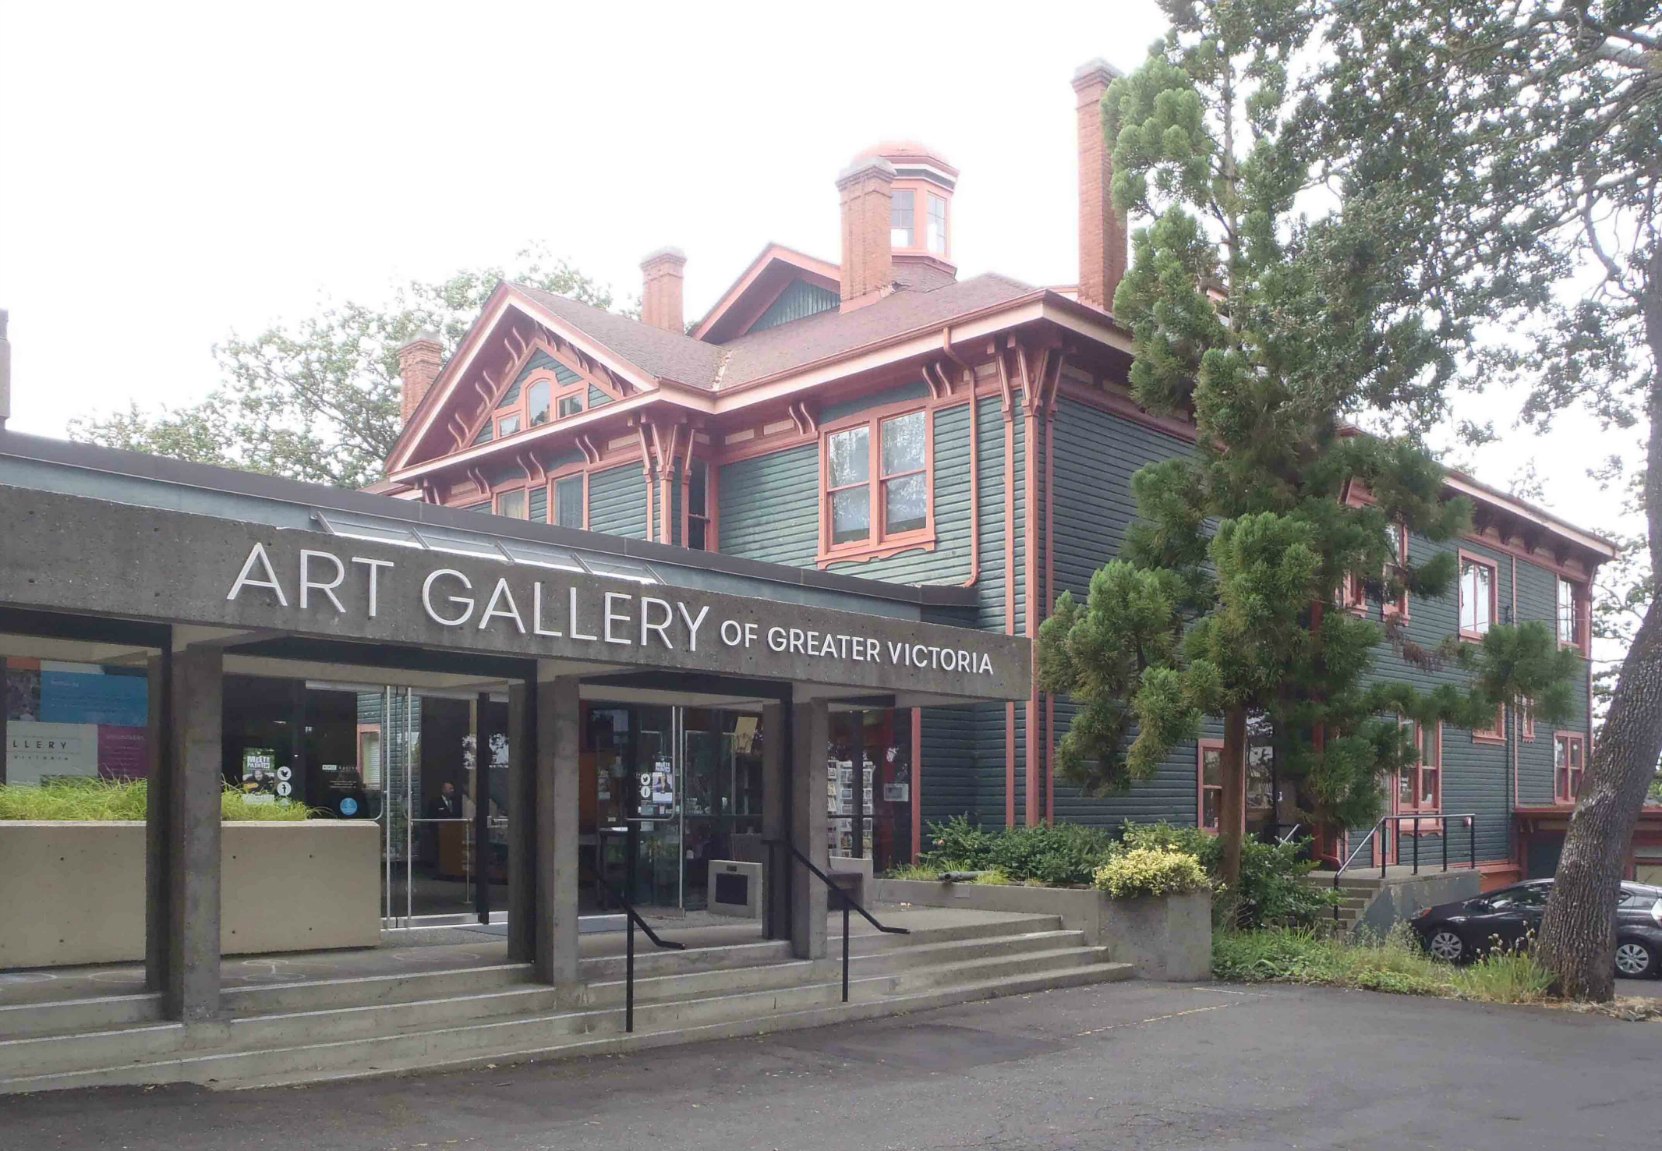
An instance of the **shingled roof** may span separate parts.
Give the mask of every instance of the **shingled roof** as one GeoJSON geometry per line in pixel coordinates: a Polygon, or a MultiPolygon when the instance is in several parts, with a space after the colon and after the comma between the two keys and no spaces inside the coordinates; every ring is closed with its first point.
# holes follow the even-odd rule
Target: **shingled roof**
{"type": "Polygon", "coordinates": [[[949,281],[935,286],[902,288],[874,303],[850,312],[829,311],[741,336],[721,345],[710,344],[520,283],[510,286],[615,354],[656,378],[717,392],[774,376],[924,328],[947,324],[957,317],[1021,299],[1037,291],[1031,286],[999,274],[986,274],[963,281],[949,281]]]}

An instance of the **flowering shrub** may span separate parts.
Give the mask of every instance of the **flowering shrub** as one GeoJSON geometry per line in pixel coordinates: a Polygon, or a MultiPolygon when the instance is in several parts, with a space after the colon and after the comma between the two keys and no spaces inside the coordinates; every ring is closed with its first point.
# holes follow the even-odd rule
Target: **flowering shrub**
{"type": "Polygon", "coordinates": [[[1111,897],[1119,899],[1189,893],[1208,887],[1207,875],[1194,855],[1178,851],[1158,848],[1138,848],[1116,854],[1093,872],[1094,886],[1111,897]]]}

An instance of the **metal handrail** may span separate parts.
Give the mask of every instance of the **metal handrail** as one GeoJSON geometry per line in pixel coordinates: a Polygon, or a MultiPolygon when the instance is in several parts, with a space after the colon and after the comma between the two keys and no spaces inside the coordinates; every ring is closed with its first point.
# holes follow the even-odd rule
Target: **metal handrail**
{"type": "MultiPolygon", "coordinates": [[[[1387,825],[1392,825],[1400,851],[1401,823],[1412,821],[1414,844],[1412,874],[1418,876],[1420,868],[1420,826],[1422,819],[1444,824],[1448,821],[1463,821],[1468,832],[1468,869],[1476,869],[1475,834],[1476,814],[1469,813],[1430,813],[1394,814],[1381,817],[1369,830],[1334,873],[1333,886],[1335,893],[1340,889],[1343,874],[1349,869],[1363,849],[1378,833],[1380,842],[1380,880],[1386,879],[1389,862],[1389,847],[1383,832],[1387,825]]],[[[1445,825],[1441,835],[1441,872],[1449,871],[1448,839],[1445,825]]],[[[1336,901],[1333,908],[1333,918],[1336,923],[1339,919],[1339,908],[1336,901]]]]}
{"type": "Polygon", "coordinates": [[[608,895],[624,912],[627,918],[626,939],[626,962],[625,1013],[626,1033],[632,1033],[634,1021],[635,944],[635,931],[637,926],[654,945],[662,949],[680,951],[687,949],[684,943],[662,939],[652,928],[631,903],[619,893],[601,875],[591,870],[595,883],[606,891],[608,895]]]}
{"type": "Polygon", "coordinates": [[[1278,838],[1278,844],[1284,846],[1288,844],[1299,831],[1302,827],[1302,823],[1295,823],[1289,831],[1285,835],[1278,838]]]}
{"type": "Polygon", "coordinates": [[[909,929],[885,925],[880,922],[793,844],[784,840],[763,839],[764,844],[773,847],[783,847],[813,875],[820,879],[841,900],[842,920],[842,981],[841,988],[842,1002],[847,1003],[849,999],[850,967],[850,910],[855,911],[880,932],[887,934],[910,935],[909,929]]]}

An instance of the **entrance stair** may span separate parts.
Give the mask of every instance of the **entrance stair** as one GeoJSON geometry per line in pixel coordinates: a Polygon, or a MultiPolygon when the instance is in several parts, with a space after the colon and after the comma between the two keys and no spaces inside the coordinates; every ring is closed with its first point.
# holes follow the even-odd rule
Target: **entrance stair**
{"type": "Polygon", "coordinates": [[[8,1008],[7,1038],[0,1038],[0,1093],[111,1085],[191,1083],[227,1089],[282,1085],[553,1058],[618,1054],[685,1042],[762,1034],[1132,977],[1131,964],[1115,963],[1052,915],[934,913],[905,936],[852,932],[849,1003],[841,1002],[841,936],[832,934],[826,960],[796,960],[785,942],[751,942],[676,952],[646,949],[636,953],[635,1031],[625,1033],[624,959],[610,954],[582,960],[582,983],[560,988],[534,983],[528,965],[513,964],[231,988],[223,993],[224,1019],[188,1025],[135,1019],[132,1003],[112,1002],[103,1018],[97,1001],[8,1008]]]}

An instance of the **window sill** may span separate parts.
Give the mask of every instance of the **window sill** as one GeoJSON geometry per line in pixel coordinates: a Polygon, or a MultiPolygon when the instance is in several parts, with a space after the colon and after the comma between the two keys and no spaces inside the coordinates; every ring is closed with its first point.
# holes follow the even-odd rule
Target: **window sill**
{"type": "Polygon", "coordinates": [[[1385,619],[1407,623],[1410,619],[1410,613],[1406,607],[1389,604],[1382,606],[1382,615],[1385,619]]]}
{"type": "Polygon", "coordinates": [[[1487,633],[1483,632],[1469,631],[1462,628],[1458,633],[1459,640],[1463,642],[1468,642],[1481,643],[1485,637],[1487,633]]]}
{"type": "Polygon", "coordinates": [[[1504,746],[1507,741],[1506,735],[1489,732],[1472,732],[1472,742],[1475,744],[1498,745],[1504,746]]]}
{"type": "Polygon", "coordinates": [[[937,543],[933,529],[885,538],[880,541],[841,545],[821,550],[817,557],[817,566],[822,569],[834,564],[849,562],[864,562],[891,557],[900,553],[913,550],[934,551],[937,543]]]}

